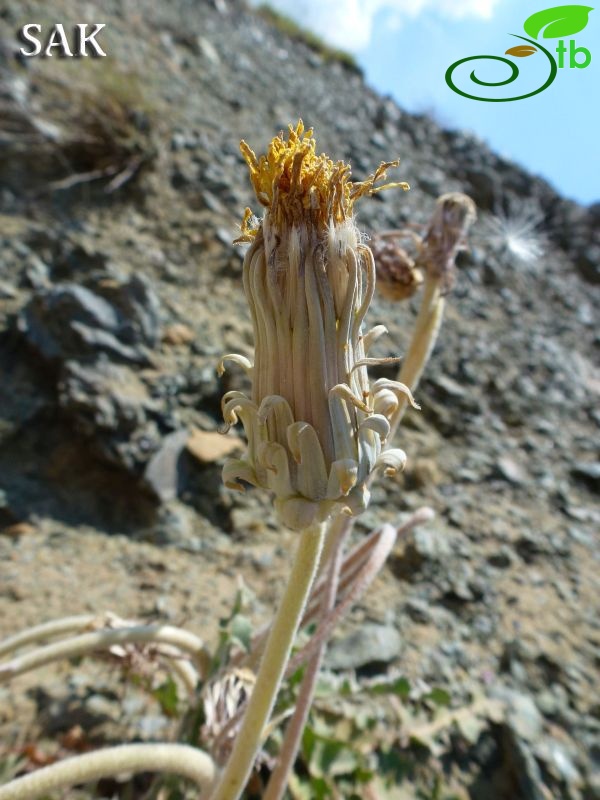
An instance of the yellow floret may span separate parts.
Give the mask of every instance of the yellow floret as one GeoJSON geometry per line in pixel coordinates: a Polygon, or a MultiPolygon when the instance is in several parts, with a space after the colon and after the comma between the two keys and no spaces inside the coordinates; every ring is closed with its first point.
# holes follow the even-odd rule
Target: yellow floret
{"type": "MultiPolygon", "coordinates": [[[[269,210],[276,224],[286,224],[311,223],[319,228],[335,223],[340,223],[352,216],[354,203],[360,196],[373,194],[384,189],[399,187],[405,190],[409,188],[407,183],[389,183],[376,187],[376,183],[386,178],[387,169],[398,166],[400,161],[384,162],[363,182],[350,181],[351,170],[349,165],[342,161],[335,162],[324,154],[318,156],[312,129],[304,130],[303,121],[299,120],[296,127],[289,126],[287,141],[282,133],[272,139],[266,154],[258,158],[245,141],[240,142],[240,148],[250,170],[250,176],[258,201],[269,210]]],[[[252,224],[253,214],[247,208],[241,225],[242,235],[238,241],[250,241],[258,230],[252,224]]]]}

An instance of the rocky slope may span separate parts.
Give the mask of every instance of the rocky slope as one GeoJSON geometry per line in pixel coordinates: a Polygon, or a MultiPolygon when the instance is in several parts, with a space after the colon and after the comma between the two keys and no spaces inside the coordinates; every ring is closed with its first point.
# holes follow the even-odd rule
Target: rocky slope
{"type": "MultiPolygon", "coordinates": [[[[214,368],[220,353],[252,351],[251,328],[240,285],[242,251],[231,244],[246,204],[256,208],[238,146],[241,137],[259,151],[277,131],[300,117],[315,128],[319,146],[334,157],[348,159],[358,179],[383,160],[401,156],[400,176],[412,185],[409,194],[387,192],[361,204],[358,223],[367,232],[427,221],[439,193],[458,189],[472,196],[480,209],[469,252],[463,255],[441,340],[418,393],[423,412],[410,414],[398,440],[410,458],[401,482],[379,482],[359,532],[426,503],[436,509],[437,519],[405,541],[337,639],[329,657],[331,669],[395,670],[447,689],[456,707],[467,707],[476,695],[501,700],[507,710],[501,721],[489,718],[468,744],[446,736],[439,761],[459,797],[520,800],[600,797],[597,680],[598,655],[599,393],[598,351],[599,207],[581,208],[464,132],[443,130],[427,117],[413,117],[370,90],[358,73],[287,36],[236,2],[186,0],[86,3],[86,19],[103,19],[106,59],[18,59],[16,34],[23,23],[49,17],[44,3],[7,1],[0,13],[0,629],[3,636],[31,622],[88,610],[178,620],[215,642],[218,620],[231,605],[238,574],[256,591],[255,619],[264,618],[286,578],[291,537],[278,531],[266,499],[257,493],[234,497],[220,484],[221,439],[205,435],[218,429],[220,395],[244,382],[235,372],[218,381],[214,368]]],[[[32,734],[54,738],[83,718],[65,711],[79,702],[93,731],[98,719],[122,721],[123,706],[100,678],[66,682],[62,666],[44,676],[44,689],[0,689],[0,725],[9,749],[32,734]]],[[[403,307],[378,299],[369,320],[389,327],[378,355],[403,353],[419,297],[403,307]]],[[[164,732],[167,720],[133,709],[132,735],[151,738],[164,732]]],[[[82,21],[74,0],[54,0],[51,11],[66,24],[82,21]]]]}

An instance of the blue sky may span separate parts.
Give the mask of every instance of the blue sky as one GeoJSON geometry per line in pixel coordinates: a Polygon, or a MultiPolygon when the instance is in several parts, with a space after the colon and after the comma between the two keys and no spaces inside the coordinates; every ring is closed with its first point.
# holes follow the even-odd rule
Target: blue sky
{"type": "MultiPolygon", "coordinates": [[[[365,71],[367,81],[381,93],[391,95],[408,111],[431,113],[442,126],[470,129],[496,151],[546,179],[563,194],[584,204],[600,200],[600,8],[590,12],[587,28],[573,36],[577,46],[585,46],[592,54],[591,64],[584,69],[560,68],[555,80],[544,92],[523,100],[499,103],[480,102],[461,97],[447,87],[444,77],[448,65],[469,55],[503,55],[507,48],[523,43],[508,34],[526,35],[522,24],[530,14],[553,5],[549,3],[512,0],[272,0],[272,5],[319,33],[322,37],[352,52],[365,71]]],[[[542,85],[548,72],[547,61],[541,52],[527,58],[513,59],[522,73],[506,93],[530,91],[542,85]]],[[[504,64],[479,61],[464,67],[466,80],[455,79],[458,86],[476,95],[476,87],[468,82],[468,74],[475,66],[477,77],[491,81],[506,78],[509,70],[504,64]]],[[[559,40],[539,39],[552,53],[559,40]]]]}

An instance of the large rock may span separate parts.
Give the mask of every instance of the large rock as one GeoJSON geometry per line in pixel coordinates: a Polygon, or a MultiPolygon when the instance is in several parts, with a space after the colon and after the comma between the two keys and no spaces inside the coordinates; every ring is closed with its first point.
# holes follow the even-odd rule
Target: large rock
{"type": "Polygon", "coordinates": [[[368,623],[345,637],[334,641],[327,652],[326,663],[329,668],[337,670],[362,668],[369,665],[386,664],[392,661],[399,656],[402,649],[402,639],[397,629],[391,626],[372,623],[368,623]]]}
{"type": "Polygon", "coordinates": [[[18,327],[27,341],[45,360],[56,363],[71,359],[91,359],[103,353],[116,360],[131,363],[147,363],[150,359],[150,348],[156,345],[159,337],[160,306],[158,299],[147,278],[140,276],[134,276],[125,281],[119,281],[109,276],[100,276],[86,285],[64,283],[37,291],[19,316],[18,327]]]}

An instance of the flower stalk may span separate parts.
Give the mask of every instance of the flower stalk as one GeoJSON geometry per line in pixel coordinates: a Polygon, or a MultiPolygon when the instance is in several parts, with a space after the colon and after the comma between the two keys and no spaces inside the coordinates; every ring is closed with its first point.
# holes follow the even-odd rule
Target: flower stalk
{"type": "MultiPolygon", "coordinates": [[[[221,404],[226,426],[242,421],[249,444],[245,458],[228,460],[223,469],[224,484],[243,492],[245,483],[270,490],[281,523],[302,534],[289,583],[263,653],[257,680],[231,755],[212,800],[235,800],[243,790],[262,738],[315,575],[324,536],[324,523],[334,516],[359,514],[369,504],[369,478],[378,466],[390,474],[404,467],[405,455],[401,450],[383,450],[390,431],[389,419],[378,410],[379,395],[404,397],[415,406],[408,387],[394,381],[368,382],[367,365],[383,361],[368,357],[369,346],[386,330],[381,326],[364,333],[363,322],[375,290],[375,261],[369,248],[364,245],[353,218],[355,200],[399,184],[376,185],[397,162],[385,162],[363,182],[351,182],[349,165],[316,154],[315,140],[301,122],[273,139],[265,155],[258,158],[245,142],[240,143],[257,199],[267,209],[260,222],[246,209],[239,241],[251,243],[243,266],[243,284],[251,315],[255,345],[254,363],[235,353],[224,358],[243,366],[252,381],[251,397],[235,390],[225,394],[221,404]]],[[[335,594],[332,584],[329,600],[323,600],[323,610],[330,610],[335,594]]],[[[298,737],[297,729],[287,755],[292,758],[298,737]]],[[[318,655],[312,665],[313,681],[320,662],[318,655]]],[[[307,686],[305,705],[309,705],[313,688],[307,686]]],[[[340,573],[334,565],[330,577],[340,573]]]]}
{"type": "MultiPolygon", "coordinates": [[[[277,762],[270,777],[262,800],[280,800],[284,793],[301,741],[302,734],[307,721],[316,685],[326,648],[326,642],[321,642],[309,659],[299,688],[297,702],[286,728],[277,762]]],[[[329,557],[325,554],[323,571],[325,575],[319,610],[320,617],[325,619],[335,606],[343,557],[343,542],[346,538],[346,527],[340,528],[335,524],[336,520],[349,518],[338,517],[328,527],[325,543],[325,548],[329,550],[329,557]]]]}
{"type": "Polygon", "coordinates": [[[308,528],[301,533],[297,552],[290,577],[266,644],[256,682],[250,698],[241,728],[238,733],[230,758],[210,800],[236,800],[244,789],[263,739],[263,735],[273,708],[277,694],[318,566],[326,526],[318,523],[308,528]]]}
{"type": "MultiPolygon", "coordinates": [[[[411,231],[407,233],[417,241],[418,254],[413,263],[409,258],[409,271],[405,265],[406,257],[403,250],[401,267],[397,269],[399,290],[395,298],[393,286],[395,275],[393,269],[385,268],[387,296],[393,299],[402,299],[406,294],[401,293],[407,282],[406,273],[425,275],[422,298],[411,341],[398,374],[398,381],[407,386],[412,392],[416,391],[422,374],[435,346],[443,318],[446,296],[454,285],[456,269],[455,260],[460,250],[465,248],[467,233],[476,218],[476,208],[472,199],[462,193],[454,192],[439,197],[426,232],[422,240],[411,231]]],[[[388,397],[390,404],[387,409],[390,423],[390,441],[395,432],[407,407],[405,397],[388,397]]]]}

